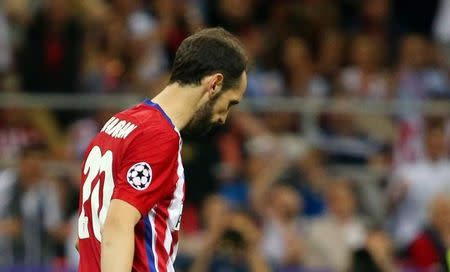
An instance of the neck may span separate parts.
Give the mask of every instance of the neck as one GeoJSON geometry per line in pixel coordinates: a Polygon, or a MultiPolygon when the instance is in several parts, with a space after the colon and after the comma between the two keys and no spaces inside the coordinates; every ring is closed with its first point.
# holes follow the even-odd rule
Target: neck
{"type": "Polygon", "coordinates": [[[188,123],[192,118],[197,110],[201,105],[203,101],[203,93],[198,86],[181,86],[177,83],[175,83],[167,86],[155,97],[152,100],[153,102],[158,104],[164,111],[168,116],[178,130],[182,130],[188,123]]]}

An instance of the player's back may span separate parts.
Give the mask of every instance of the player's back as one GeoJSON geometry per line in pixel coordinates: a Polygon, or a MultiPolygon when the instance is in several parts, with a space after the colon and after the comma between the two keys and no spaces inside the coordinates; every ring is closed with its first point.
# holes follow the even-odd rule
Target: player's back
{"type": "Polygon", "coordinates": [[[112,199],[118,199],[126,202],[133,206],[141,213],[142,217],[135,228],[135,245],[133,265],[133,271],[162,271],[171,270],[177,247],[179,222],[181,215],[184,192],[184,177],[180,154],[181,148],[181,140],[178,132],[169,119],[158,105],[147,100],[142,103],[119,113],[112,117],[92,141],[86,151],[82,167],[82,173],[80,195],[80,213],[78,223],[78,232],[80,255],[80,271],[100,271],[101,241],[101,228],[105,221],[110,203],[112,199]]]}

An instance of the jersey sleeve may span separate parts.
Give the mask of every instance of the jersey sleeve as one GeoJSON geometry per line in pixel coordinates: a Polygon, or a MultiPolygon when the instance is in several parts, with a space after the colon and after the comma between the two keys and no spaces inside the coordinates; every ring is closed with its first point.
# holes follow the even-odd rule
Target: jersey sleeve
{"type": "Polygon", "coordinates": [[[142,214],[147,214],[154,206],[159,201],[169,192],[176,183],[179,147],[179,139],[172,134],[166,133],[160,133],[156,135],[149,135],[145,133],[141,134],[130,144],[125,152],[123,159],[116,175],[116,182],[112,198],[122,200],[132,205],[142,214]]]}

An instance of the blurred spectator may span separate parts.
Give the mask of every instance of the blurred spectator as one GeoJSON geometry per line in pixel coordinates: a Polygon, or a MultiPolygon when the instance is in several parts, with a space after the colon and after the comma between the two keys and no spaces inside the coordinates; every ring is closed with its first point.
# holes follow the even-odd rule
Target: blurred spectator
{"type": "Polygon", "coordinates": [[[221,209],[223,213],[219,214],[206,213],[209,217],[205,232],[199,249],[195,257],[192,265],[190,271],[196,272],[217,271],[255,271],[261,272],[270,271],[264,259],[258,252],[259,231],[252,219],[243,212],[234,212],[221,209]]]}
{"type": "MultiPolygon", "coordinates": [[[[197,229],[188,231],[183,227],[180,239],[184,242],[180,244],[179,255],[189,259],[195,256],[199,253],[205,242],[206,238],[209,234],[209,230],[215,228],[217,223],[221,221],[220,217],[229,213],[230,206],[225,199],[217,194],[210,194],[205,199],[201,206],[201,207],[197,224],[197,229]]],[[[182,225],[184,225],[186,221],[186,217],[183,215],[182,225]]],[[[187,227],[191,229],[191,226],[187,227]]]]}
{"type": "Polygon", "coordinates": [[[250,60],[252,64],[252,68],[248,72],[248,85],[245,95],[249,97],[257,97],[282,96],[284,93],[284,80],[281,71],[278,70],[268,65],[266,57],[269,48],[267,38],[264,34],[262,28],[254,27],[246,30],[247,31],[241,33],[240,38],[248,54],[250,60]]]}
{"type": "Polygon", "coordinates": [[[361,20],[361,31],[379,40],[384,44],[388,42],[391,37],[391,20],[390,16],[391,14],[391,0],[367,0],[362,3],[361,20]]]}
{"type": "Polygon", "coordinates": [[[434,20],[433,29],[433,35],[435,39],[438,43],[444,55],[444,61],[446,68],[450,67],[450,0],[441,0],[436,16],[434,20]]]}
{"type": "Polygon", "coordinates": [[[394,148],[393,152],[394,156],[394,166],[398,167],[406,163],[410,163],[415,161],[424,157],[423,138],[423,133],[424,123],[423,119],[416,116],[410,116],[410,118],[406,118],[406,120],[401,120],[396,123],[396,136],[393,142],[394,144],[394,148]]]}
{"type": "Polygon", "coordinates": [[[14,264],[17,260],[15,250],[15,242],[20,233],[19,227],[20,229],[19,213],[17,205],[12,203],[16,201],[12,193],[14,185],[13,172],[3,171],[0,174],[0,195],[1,199],[0,204],[0,268],[5,266],[14,264]]]}
{"type": "Polygon", "coordinates": [[[69,157],[78,160],[82,160],[85,150],[91,141],[110,117],[112,116],[113,112],[112,110],[99,110],[90,117],[79,120],[75,122],[70,126],[68,130],[69,132],[67,145],[69,157]]]}
{"type": "Polygon", "coordinates": [[[322,215],[325,211],[326,204],[325,201],[325,194],[326,188],[330,179],[324,164],[324,155],[320,152],[312,148],[308,149],[305,152],[292,167],[292,168],[284,173],[282,179],[298,191],[302,200],[302,215],[309,219],[322,215]]]}
{"type": "Polygon", "coordinates": [[[70,221],[68,221],[68,231],[64,247],[65,255],[65,259],[62,260],[65,262],[65,268],[66,266],[69,271],[77,271],[79,262],[79,257],[80,259],[79,253],[76,247],[76,244],[78,240],[78,213],[77,215],[72,217],[70,221]]]}
{"type": "Polygon", "coordinates": [[[282,54],[282,60],[285,73],[286,88],[289,95],[304,97],[323,97],[327,96],[330,88],[325,80],[316,73],[310,52],[305,41],[299,38],[293,37],[288,37],[283,45],[282,54]]]}
{"type": "Polygon", "coordinates": [[[412,266],[421,269],[421,271],[445,271],[447,251],[450,245],[450,199],[448,195],[443,193],[435,196],[430,204],[429,211],[430,210],[428,224],[414,240],[408,248],[407,252],[409,263],[412,266]]]}
{"type": "Polygon", "coordinates": [[[280,184],[276,184],[269,191],[266,199],[271,199],[270,203],[266,203],[266,211],[262,215],[263,224],[264,226],[262,234],[262,251],[264,255],[274,266],[284,271],[284,269],[300,269],[303,264],[303,259],[305,252],[304,231],[304,227],[299,216],[302,204],[297,192],[292,188],[288,186],[280,184]]]}
{"type": "Polygon", "coordinates": [[[421,229],[426,220],[427,208],[434,197],[439,193],[446,192],[450,192],[450,163],[447,157],[445,146],[445,142],[444,125],[441,119],[431,120],[427,123],[425,134],[425,157],[414,162],[403,165],[398,168],[393,175],[390,187],[390,200],[393,211],[393,236],[398,246],[407,246],[414,239],[421,229]]]}
{"type": "Polygon", "coordinates": [[[127,21],[127,25],[129,33],[129,41],[128,48],[130,56],[133,62],[133,74],[131,79],[137,84],[133,88],[145,92],[157,90],[161,89],[162,84],[168,79],[166,74],[169,68],[168,57],[164,49],[160,31],[161,23],[137,4],[135,8],[128,16],[127,21]]]}
{"type": "Polygon", "coordinates": [[[5,88],[3,83],[5,76],[10,70],[12,63],[12,55],[11,40],[9,31],[10,31],[8,22],[6,16],[4,12],[0,11],[0,88],[5,88]]]}
{"type": "Polygon", "coordinates": [[[258,1],[246,0],[214,0],[212,1],[205,1],[206,8],[207,12],[207,20],[208,24],[214,26],[219,25],[233,32],[238,32],[244,29],[249,26],[257,10],[255,8],[255,3],[258,1]]]}
{"type": "Polygon", "coordinates": [[[358,191],[358,198],[360,206],[359,211],[363,214],[368,217],[370,223],[379,225],[386,219],[386,203],[387,197],[385,193],[390,179],[391,170],[393,165],[392,147],[388,144],[386,144],[381,147],[379,151],[371,157],[367,165],[368,174],[363,174],[363,177],[358,177],[357,189],[358,191]]]}
{"type": "Polygon", "coordinates": [[[83,47],[83,53],[81,83],[81,89],[85,92],[116,92],[121,88],[125,88],[124,83],[125,64],[123,51],[127,41],[125,24],[114,12],[112,5],[107,5],[102,1],[82,1],[85,12],[84,19],[89,26],[85,31],[85,35],[83,47]]]}
{"type": "MultiPolygon", "coordinates": [[[[350,66],[343,69],[338,79],[342,94],[336,94],[344,97],[364,99],[369,101],[380,100],[387,100],[393,97],[391,86],[391,80],[389,71],[384,67],[385,51],[386,51],[381,42],[378,38],[367,35],[359,35],[354,38],[350,47],[350,57],[351,61],[350,66]]],[[[352,117],[353,126],[357,128],[360,132],[360,141],[364,142],[364,135],[368,135],[371,139],[365,139],[368,152],[364,157],[371,156],[378,141],[388,141],[392,140],[394,132],[392,121],[387,116],[360,113],[352,117]],[[372,139],[376,141],[372,142],[372,139]]]]}
{"type": "Polygon", "coordinates": [[[126,51],[129,40],[127,29],[129,12],[130,14],[138,3],[135,1],[122,1],[123,5],[120,5],[121,1],[114,1],[109,5],[102,1],[84,1],[86,13],[85,18],[90,27],[85,30],[83,62],[82,85],[83,91],[90,92],[117,92],[127,90],[130,78],[129,74],[130,66],[126,51]]]}
{"type": "Polygon", "coordinates": [[[364,247],[355,251],[352,256],[351,267],[348,271],[357,272],[394,272],[399,270],[396,267],[394,256],[394,252],[392,242],[387,234],[381,230],[375,229],[368,232],[366,242],[364,247]]]}
{"type": "Polygon", "coordinates": [[[154,12],[155,17],[159,19],[159,23],[161,27],[161,33],[166,46],[167,52],[168,50],[169,62],[172,62],[175,56],[176,51],[183,39],[199,29],[204,27],[205,14],[203,12],[205,7],[210,1],[205,2],[203,1],[170,1],[158,0],[153,3],[152,15],[154,12]]]}
{"type": "Polygon", "coordinates": [[[0,110],[0,159],[4,161],[10,161],[16,159],[23,148],[31,144],[35,144],[44,140],[43,134],[32,121],[28,112],[20,109],[9,108],[0,110]]]}
{"type": "MultiPolygon", "coordinates": [[[[1,243],[2,249],[1,256],[13,256],[14,263],[37,266],[50,263],[56,255],[55,242],[64,238],[66,233],[61,228],[62,214],[60,208],[61,205],[58,191],[53,182],[46,177],[43,167],[45,161],[47,149],[42,145],[32,145],[24,148],[20,157],[19,165],[18,169],[8,169],[3,171],[1,175],[2,181],[1,202],[2,212],[1,225],[3,226],[1,243]]],[[[5,260],[7,262],[11,261],[11,257],[5,260]]],[[[13,263],[3,263],[3,265],[10,265],[13,263]]]]}
{"type": "Polygon", "coordinates": [[[351,255],[354,250],[362,246],[366,238],[366,230],[362,221],[356,214],[355,197],[350,184],[348,180],[342,180],[331,183],[327,188],[327,198],[328,210],[327,214],[312,221],[307,236],[310,250],[307,262],[310,266],[332,269],[336,271],[346,271],[350,264],[351,255]]]}
{"type": "Polygon", "coordinates": [[[325,116],[322,132],[319,139],[315,139],[317,146],[328,155],[328,163],[354,164],[365,164],[373,154],[375,154],[379,147],[379,143],[361,128],[357,122],[358,120],[358,116],[348,112],[337,112],[339,113],[327,114],[325,116]]]}
{"type": "Polygon", "coordinates": [[[78,90],[79,86],[80,70],[82,51],[83,30],[80,21],[75,17],[74,10],[75,1],[70,0],[46,0],[43,4],[43,8],[37,12],[27,30],[24,43],[21,52],[21,60],[19,69],[21,73],[22,87],[25,91],[32,92],[63,92],[70,93],[78,90]]]}
{"type": "Polygon", "coordinates": [[[186,180],[195,180],[196,182],[186,187],[186,196],[187,202],[198,208],[207,195],[215,191],[218,187],[217,181],[214,171],[214,169],[217,165],[219,158],[218,150],[216,145],[215,138],[203,136],[204,137],[194,137],[183,134],[183,145],[182,156],[186,180]]]}
{"type": "Polygon", "coordinates": [[[422,99],[443,97],[447,97],[449,94],[449,88],[447,75],[441,70],[433,65],[431,57],[432,48],[430,42],[423,36],[415,34],[411,34],[404,37],[401,43],[398,72],[397,77],[397,94],[400,99],[422,99]]]}
{"type": "Polygon", "coordinates": [[[343,35],[344,34],[337,30],[330,30],[322,34],[320,38],[319,44],[317,66],[317,71],[324,77],[327,82],[333,82],[339,73],[344,60],[344,51],[345,41],[343,35]]]}
{"type": "Polygon", "coordinates": [[[330,29],[337,25],[340,15],[337,9],[337,1],[327,0],[317,0],[319,1],[314,1],[292,2],[290,7],[288,7],[289,15],[286,19],[286,26],[290,32],[305,37],[310,40],[316,40],[319,34],[324,32],[325,30],[330,29]],[[308,28],[297,28],[296,25],[308,25],[308,28]]]}
{"type": "Polygon", "coordinates": [[[351,47],[351,65],[342,71],[340,78],[342,88],[352,97],[355,97],[371,99],[385,99],[389,97],[389,84],[386,72],[382,70],[382,58],[381,54],[385,51],[381,49],[381,45],[375,38],[368,36],[358,36],[353,41],[351,47]]]}

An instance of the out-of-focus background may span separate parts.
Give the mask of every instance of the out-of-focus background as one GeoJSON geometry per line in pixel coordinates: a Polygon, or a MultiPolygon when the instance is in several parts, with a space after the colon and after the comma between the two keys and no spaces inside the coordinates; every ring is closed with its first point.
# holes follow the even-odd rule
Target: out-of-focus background
{"type": "Polygon", "coordinates": [[[77,256],[74,246],[78,200],[80,163],[85,147],[112,113],[155,95],[165,84],[176,49],[182,40],[195,30],[207,26],[221,26],[238,36],[248,51],[252,64],[246,98],[230,117],[226,126],[209,137],[184,138],[183,156],[187,185],[177,271],[263,271],[264,267],[274,271],[445,271],[447,250],[450,246],[450,83],[450,0],[183,0],[2,0],[0,7],[0,271],[59,271],[76,270],[77,256]]]}

